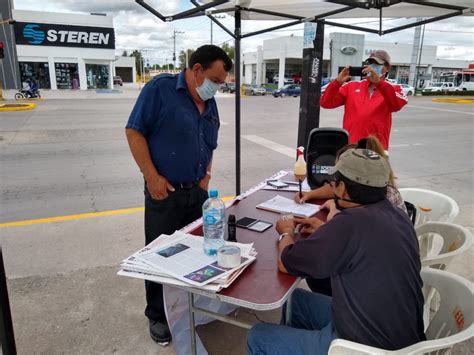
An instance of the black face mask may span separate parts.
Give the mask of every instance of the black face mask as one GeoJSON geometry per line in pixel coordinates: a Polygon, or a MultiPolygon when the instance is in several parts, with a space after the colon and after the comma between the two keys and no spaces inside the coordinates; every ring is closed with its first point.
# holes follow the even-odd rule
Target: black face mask
{"type": "Polygon", "coordinates": [[[366,203],[348,199],[343,198],[338,196],[334,193],[333,192],[334,197],[333,198],[336,208],[341,211],[352,207],[344,207],[339,204],[339,201],[344,201],[361,205],[365,205],[366,203]]]}

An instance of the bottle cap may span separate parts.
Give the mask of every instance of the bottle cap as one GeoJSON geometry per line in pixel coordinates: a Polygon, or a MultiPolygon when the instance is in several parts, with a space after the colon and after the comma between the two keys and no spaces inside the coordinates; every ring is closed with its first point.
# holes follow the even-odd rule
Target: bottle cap
{"type": "Polygon", "coordinates": [[[231,214],[230,214],[228,218],[228,222],[229,224],[232,223],[236,223],[236,219],[235,215],[231,214]]]}
{"type": "Polygon", "coordinates": [[[216,190],[212,189],[214,190],[209,190],[209,195],[211,198],[215,198],[218,197],[218,190],[216,190]]]}

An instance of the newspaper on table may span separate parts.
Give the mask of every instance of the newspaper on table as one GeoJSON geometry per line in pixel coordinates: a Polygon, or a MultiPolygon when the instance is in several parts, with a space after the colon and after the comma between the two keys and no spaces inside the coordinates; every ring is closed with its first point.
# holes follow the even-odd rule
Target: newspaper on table
{"type": "Polygon", "coordinates": [[[251,244],[225,242],[226,244],[238,246],[241,250],[241,263],[238,267],[231,269],[220,267],[217,262],[217,256],[208,256],[203,251],[203,238],[177,231],[171,235],[162,235],[152,243],[122,261],[119,275],[145,279],[151,281],[179,286],[197,287],[216,292],[229,286],[243,271],[247,266],[255,260],[256,253],[251,244]]]}

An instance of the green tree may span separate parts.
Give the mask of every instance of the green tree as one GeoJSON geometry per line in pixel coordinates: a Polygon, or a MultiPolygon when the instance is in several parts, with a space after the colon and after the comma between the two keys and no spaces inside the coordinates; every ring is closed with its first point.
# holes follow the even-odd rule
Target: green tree
{"type": "Polygon", "coordinates": [[[235,50],[234,46],[229,45],[229,43],[225,42],[221,47],[227,54],[230,58],[230,59],[234,61],[235,55],[235,50]]]}
{"type": "Polygon", "coordinates": [[[129,56],[126,50],[124,50],[122,54],[123,57],[128,57],[129,56]]]}
{"type": "Polygon", "coordinates": [[[134,50],[130,55],[130,57],[134,57],[135,58],[135,62],[136,70],[138,74],[141,74],[142,66],[142,61],[143,57],[141,51],[137,50],[134,50]]]}
{"type": "MultiPolygon", "coordinates": [[[[183,50],[181,50],[178,56],[178,62],[179,60],[178,67],[178,68],[182,70],[186,68],[188,64],[186,61],[186,52],[183,50]]],[[[188,61],[194,51],[193,49],[187,49],[187,57],[188,61]]]]}

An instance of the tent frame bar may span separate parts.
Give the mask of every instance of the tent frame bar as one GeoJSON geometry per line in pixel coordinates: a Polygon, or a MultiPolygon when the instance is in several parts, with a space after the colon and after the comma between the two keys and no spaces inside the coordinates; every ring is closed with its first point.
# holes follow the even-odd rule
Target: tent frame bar
{"type": "MultiPolygon", "coordinates": [[[[222,29],[230,36],[235,39],[234,33],[233,33],[223,25],[223,24],[210,14],[206,14],[207,17],[222,29]]],[[[197,7],[199,7],[200,6],[198,2],[195,0],[191,0],[191,3],[197,7]]]]}
{"type": "Polygon", "coordinates": [[[312,22],[364,32],[377,34],[380,36],[391,33],[464,14],[468,12],[474,12],[472,8],[466,8],[448,4],[434,3],[427,1],[420,2],[415,0],[325,0],[328,2],[339,5],[344,7],[316,16],[305,18],[299,16],[255,8],[242,7],[237,5],[228,8],[216,9],[211,8],[230,2],[227,0],[217,0],[201,5],[195,0],[189,0],[196,7],[171,16],[165,16],[148,4],[143,0],[135,0],[135,2],[163,21],[167,22],[200,16],[207,16],[235,40],[235,82],[236,86],[235,97],[235,135],[236,157],[236,195],[240,195],[241,183],[241,143],[240,139],[241,125],[241,95],[240,91],[241,81],[241,39],[307,22],[312,22]],[[389,29],[383,31],[383,8],[399,4],[400,3],[407,3],[449,10],[453,10],[453,12],[389,29]],[[374,29],[328,21],[327,17],[356,8],[365,9],[379,9],[379,29],[374,29]],[[284,18],[292,22],[244,34],[241,33],[242,12],[251,12],[284,18]],[[212,16],[213,14],[235,12],[234,33],[212,16]]]}

